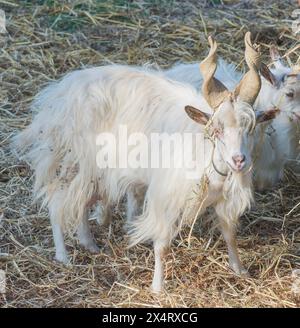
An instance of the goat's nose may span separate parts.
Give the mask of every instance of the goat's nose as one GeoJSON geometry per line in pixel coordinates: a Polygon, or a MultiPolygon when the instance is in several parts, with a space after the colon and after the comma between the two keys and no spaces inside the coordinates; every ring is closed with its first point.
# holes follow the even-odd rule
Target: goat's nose
{"type": "Polygon", "coordinates": [[[240,165],[244,163],[246,158],[247,157],[243,154],[237,154],[239,155],[232,156],[233,161],[236,165],[240,165]]]}

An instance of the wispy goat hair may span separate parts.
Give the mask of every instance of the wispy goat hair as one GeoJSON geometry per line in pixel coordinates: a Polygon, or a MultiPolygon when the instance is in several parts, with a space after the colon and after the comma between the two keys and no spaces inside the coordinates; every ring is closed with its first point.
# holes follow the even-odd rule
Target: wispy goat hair
{"type": "MultiPolygon", "coordinates": [[[[245,54],[249,70],[233,94],[213,76],[217,67],[216,58],[217,43],[210,37],[211,51],[200,66],[204,79],[202,88],[203,96],[192,87],[169,79],[156,72],[116,65],[87,69],[70,73],[61,80],[45,88],[37,97],[33,105],[38,111],[31,124],[15,138],[15,147],[30,164],[34,171],[36,196],[43,199],[43,203],[48,206],[56,249],[56,260],[68,262],[63,233],[77,231],[80,243],[92,251],[98,250],[88,227],[88,209],[95,200],[99,199],[106,205],[118,203],[129,190],[137,185],[147,186],[144,202],[143,211],[140,216],[130,222],[131,245],[151,239],[154,245],[155,265],[152,287],[154,291],[161,291],[163,284],[163,253],[182,224],[191,220],[201,204],[201,212],[210,205],[215,208],[223,235],[228,247],[230,265],[237,274],[246,272],[239,259],[235,239],[235,226],[239,217],[250,205],[252,199],[251,158],[254,125],[271,117],[258,112],[256,117],[252,107],[260,88],[260,78],[258,72],[260,58],[256,48],[251,42],[249,32],[245,37],[245,54]],[[202,163],[198,179],[188,178],[189,169],[185,167],[179,168],[135,168],[131,167],[101,168],[96,160],[98,148],[96,141],[102,133],[111,133],[118,141],[118,130],[121,124],[126,126],[128,135],[137,132],[142,133],[148,141],[153,133],[204,133],[209,136],[188,149],[199,148],[204,155],[201,159],[202,163]],[[199,182],[208,181],[204,199],[199,199],[199,182]]],[[[176,160],[176,153],[172,150],[171,157],[176,160]]]]}

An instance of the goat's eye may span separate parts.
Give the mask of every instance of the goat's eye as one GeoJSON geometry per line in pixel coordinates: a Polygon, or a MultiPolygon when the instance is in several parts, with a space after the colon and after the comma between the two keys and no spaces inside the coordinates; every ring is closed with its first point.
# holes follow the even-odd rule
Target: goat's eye
{"type": "Polygon", "coordinates": [[[288,75],[284,74],[281,79],[281,82],[285,82],[287,77],[287,76],[288,75]]]}
{"type": "Polygon", "coordinates": [[[286,96],[291,99],[293,99],[294,95],[294,92],[292,91],[290,91],[286,93],[286,96]]]}

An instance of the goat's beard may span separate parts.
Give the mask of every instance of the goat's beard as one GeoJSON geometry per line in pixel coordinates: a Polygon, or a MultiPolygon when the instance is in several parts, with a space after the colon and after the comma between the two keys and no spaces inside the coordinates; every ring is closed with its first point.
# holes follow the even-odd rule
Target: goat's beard
{"type": "Polygon", "coordinates": [[[222,211],[227,219],[232,222],[236,223],[239,217],[248,209],[249,209],[253,200],[252,172],[247,172],[246,174],[242,174],[242,172],[232,172],[226,179],[224,183],[223,190],[223,197],[225,201],[216,206],[222,206],[222,211]]]}

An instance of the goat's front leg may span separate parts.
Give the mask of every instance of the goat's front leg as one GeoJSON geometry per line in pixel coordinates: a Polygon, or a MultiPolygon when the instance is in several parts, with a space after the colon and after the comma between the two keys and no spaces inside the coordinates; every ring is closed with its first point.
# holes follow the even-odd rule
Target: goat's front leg
{"type": "Polygon", "coordinates": [[[127,198],[126,203],[127,201],[126,211],[126,215],[127,223],[133,222],[132,221],[136,214],[138,210],[138,201],[136,198],[133,190],[129,190],[127,193],[126,198],[127,198]]]}
{"type": "Polygon", "coordinates": [[[100,252],[99,248],[96,244],[92,235],[89,224],[88,219],[88,209],[86,209],[83,217],[78,227],[77,234],[79,241],[80,245],[81,245],[90,252],[95,254],[100,252]]]}
{"type": "Polygon", "coordinates": [[[236,232],[235,225],[227,222],[224,219],[220,218],[220,225],[221,231],[227,245],[229,257],[229,264],[230,266],[236,274],[241,275],[247,275],[248,273],[246,269],[243,266],[241,262],[239,257],[238,252],[236,241],[236,232]]]}

